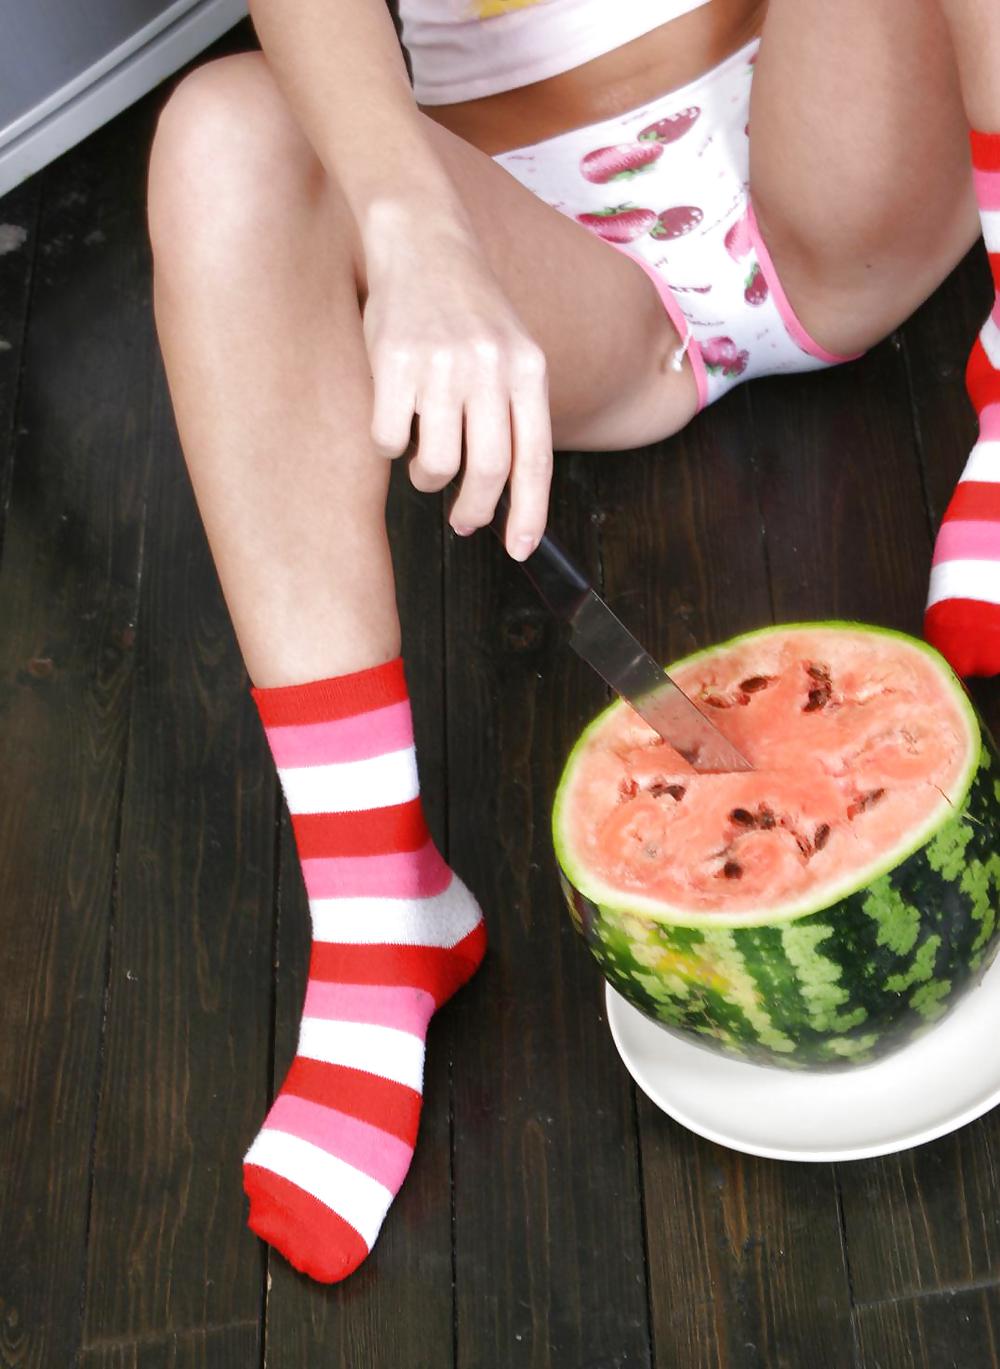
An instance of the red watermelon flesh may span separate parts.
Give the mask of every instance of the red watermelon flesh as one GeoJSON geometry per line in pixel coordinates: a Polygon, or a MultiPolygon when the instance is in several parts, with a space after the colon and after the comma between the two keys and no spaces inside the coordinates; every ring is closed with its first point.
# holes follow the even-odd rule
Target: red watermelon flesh
{"type": "Polygon", "coordinates": [[[832,630],[801,628],[754,635],[724,651],[690,658],[674,670],[676,680],[755,765],[751,774],[698,775],[627,706],[611,707],[581,739],[564,779],[559,830],[572,835],[572,849],[559,858],[582,870],[612,899],[619,893],[680,911],[735,913],[805,901],[816,904],[865,873],[935,816],[966,779],[970,742],[968,712],[938,657],[907,638],[839,625],[832,630]]]}

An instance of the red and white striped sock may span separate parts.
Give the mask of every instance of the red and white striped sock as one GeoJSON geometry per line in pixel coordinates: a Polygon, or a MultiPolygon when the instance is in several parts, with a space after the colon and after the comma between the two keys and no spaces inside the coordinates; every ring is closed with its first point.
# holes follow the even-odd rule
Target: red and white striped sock
{"type": "Polygon", "coordinates": [[[249,1226],[302,1271],[325,1283],[344,1279],[366,1257],[409,1167],[416,1139],[422,1099],[425,1034],[431,1015],[478,969],[487,942],[482,915],[473,896],[441,857],[428,831],[420,801],[410,707],[401,658],[386,664],[329,680],[253,691],[288,804],[310,904],[313,945],[297,1054],[262,1128],[244,1159],[244,1185],[250,1200],[249,1226]]]}
{"type": "Polygon", "coordinates": [[[935,546],[925,624],[926,638],[943,653],[960,675],[992,675],[1000,673],[1000,133],[971,133],[975,185],[995,289],[994,307],[973,347],[966,373],[967,390],[979,417],[979,437],[945,513],[935,546]]]}

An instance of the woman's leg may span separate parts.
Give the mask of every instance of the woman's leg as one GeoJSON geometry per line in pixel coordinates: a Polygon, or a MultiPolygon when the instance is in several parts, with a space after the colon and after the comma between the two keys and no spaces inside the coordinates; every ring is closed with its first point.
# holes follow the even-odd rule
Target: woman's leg
{"type": "MultiPolygon", "coordinates": [[[[260,57],[249,55],[205,66],[182,83],[162,116],[151,165],[150,218],[155,257],[157,318],[182,444],[249,673],[258,685],[276,685],[353,669],[393,655],[399,641],[382,513],[388,472],[370,444],[371,386],[358,306],[364,267],[352,218],[336,187],[322,173],[260,57]]],[[[696,405],[693,380],[668,368],[678,338],[641,268],[535,198],[484,155],[427,119],[427,132],[453,167],[480,241],[524,323],[547,354],[555,446],[629,447],[664,436],[688,421],[696,405]]]]}
{"type": "MultiPolygon", "coordinates": [[[[420,1110],[425,1029],[433,1012],[474,972],[486,948],[481,911],[434,847],[422,813],[384,517],[388,464],[370,444],[371,378],[360,324],[365,268],[353,221],[336,186],[324,176],[259,56],[245,56],[206,66],[182,83],[161,119],[151,163],[150,216],[158,328],[186,460],[293,822],[312,914],[314,941],[297,1056],[244,1165],[252,1227],[301,1269],[326,1282],[346,1277],[368,1253],[412,1157],[420,1110]]],[[[696,404],[693,378],[668,366],[679,341],[645,272],[528,193],[485,156],[427,120],[427,130],[452,168],[480,241],[526,327],[547,354],[555,445],[629,447],[662,436],[687,422],[696,404]]]]}
{"type": "Polygon", "coordinates": [[[927,636],[963,674],[993,675],[1000,672],[1000,10],[994,0],[942,0],[942,7],[950,25],[972,137],[974,181],[994,284],[994,307],[973,348],[967,371],[968,390],[980,421],[980,435],[945,514],[935,548],[925,626],[927,636]]]}
{"type": "Polygon", "coordinates": [[[364,1258],[409,1164],[419,1120],[423,1030],[434,1006],[474,971],[484,942],[479,911],[428,843],[418,792],[384,512],[388,466],[372,458],[364,441],[370,380],[359,339],[356,244],[352,221],[273,110],[274,93],[253,59],[240,59],[189,77],[168,105],[159,126],[150,167],[150,216],[158,329],[185,456],[286,797],[306,878],[315,936],[299,1050],[243,1168],[252,1230],[281,1250],[296,1267],[325,1282],[344,1277],[364,1258]],[[383,968],[381,1004],[364,985],[367,959],[335,960],[344,879],[336,858],[361,854],[350,824],[360,791],[369,849],[395,865],[393,903],[368,888],[369,923],[406,901],[414,962],[383,968]],[[368,1053],[380,1061],[381,1079],[364,1089],[356,1044],[362,1025],[408,1026],[393,1051],[383,1032],[368,1053]],[[436,984],[421,983],[432,955],[447,957],[436,984]]]}
{"type": "Polygon", "coordinates": [[[967,127],[948,27],[936,0],[769,0],[751,102],[751,191],[759,222],[790,300],[808,331],[833,352],[852,353],[873,345],[909,316],[955,266],[979,232],[969,168],[967,127]]]}
{"type": "Polygon", "coordinates": [[[350,671],[393,658],[400,649],[391,564],[384,527],[388,463],[373,459],[365,436],[370,419],[370,378],[363,349],[358,308],[358,250],[353,222],[335,188],[322,178],[278,103],[272,84],[258,59],[243,56],[200,69],[180,85],[161,117],[150,164],[149,217],[154,256],[157,325],[181,441],[224,591],[251,679],[259,686],[276,686],[350,671]]]}
{"type": "MultiPolygon", "coordinates": [[[[756,76],[751,114],[751,187],[757,210],[786,288],[806,327],[832,350],[861,350],[903,321],[942,280],[980,233],[977,190],[991,253],[1000,250],[1000,139],[974,141],[973,150],[985,163],[972,181],[965,104],[976,127],[1000,133],[1000,8],[991,0],[771,0],[756,76]]],[[[969,362],[970,394],[984,418],[982,436],[946,516],[935,554],[925,631],[962,674],[1000,672],[1000,385],[995,367],[1000,366],[1000,305],[969,362]]],[[[1000,258],[993,256],[994,278],[1000,288],[1000,258]]]]}
{"type": "Polygon", "coordinates": [[[993,0],[939,0],[949,26],[960,74],[963,100],[970,125],[976,130],[1000,131],[1000,12],[993,0]]]}

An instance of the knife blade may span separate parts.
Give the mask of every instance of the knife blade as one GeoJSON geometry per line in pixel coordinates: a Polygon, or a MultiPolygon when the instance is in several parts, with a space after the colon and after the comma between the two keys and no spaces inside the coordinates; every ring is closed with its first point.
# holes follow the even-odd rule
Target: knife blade
{"type": "MultiPolygon", "coordinates": [[[[754,767],[700,710],[603,601],[555,539],[545,533],[535,550],[520,565],[553,614],[570,625],[569,644],[649,725],[695,769],[708,772],[747,771],[754,767]]],[[[490,526],[503,543],[510,496],[504,490],[490,526]]]]}

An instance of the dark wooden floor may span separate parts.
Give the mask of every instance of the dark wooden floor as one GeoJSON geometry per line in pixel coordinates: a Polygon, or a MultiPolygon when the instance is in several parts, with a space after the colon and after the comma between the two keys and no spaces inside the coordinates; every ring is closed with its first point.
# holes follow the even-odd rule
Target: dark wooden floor
{"type": "MultiPolygon", "coordinates": [[[[601,978],[560,907],[547,823],[554,783],[571,742],[605,697],[597,681],[562,645],[522,577],[485,532],[464,543],[444,534],[441,502],[396,485],[391,514],[423,781],[434,834],[485,907],[493,946],[482,972],[431,1027],[425,1117],[414,1167],[370,1260],[346,1284],[324,1290],[265,1252],[245,1228],[239,1160],[292,1053],[307,950],[307,910],[274,779],[178,450],[152,327],[142,182],[159,92],[0,203],[5,251],[0,257],[0,472],[3,510],[0,585],[0,1363],[3,1369],[607,1369],[628,1365],[676,1369],[972,1369],[997,1364],[1000,1330],[1000,1112],[926,1147],[891,1158],[831,1166],[760,1161],[698,1140],[637,1095],[609,1040],[601,978]]],[[[909,325],[863,361],[829,374],[744,386],[669,443],[629,454],[559,456],[551,523],[627,621],[663,659],[772,620],[853,616],[918,632],[933,528],[973,438],[961,367],[988,300],[984,261],[976,253],[909,325]]],[[[1000,692],[976,691],[996,725],[1000,692]]]]}

